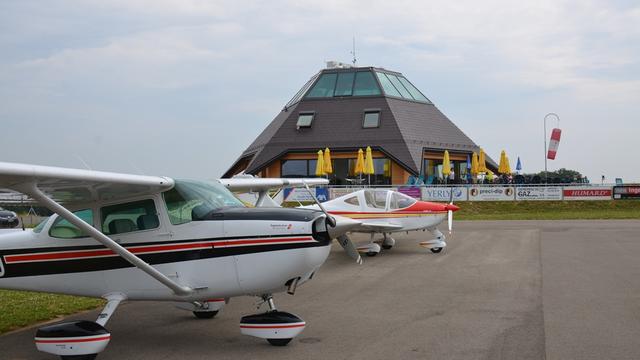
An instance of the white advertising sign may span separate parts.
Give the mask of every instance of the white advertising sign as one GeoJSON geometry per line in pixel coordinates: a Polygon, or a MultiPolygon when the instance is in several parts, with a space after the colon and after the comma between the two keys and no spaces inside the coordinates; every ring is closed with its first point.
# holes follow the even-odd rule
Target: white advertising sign
{"type": "Polygon", "coordinates": [[[361,188],[330,188],[329,193],[331,201],[332,200],[342,196],[356,191],[361,190],[361,188]]]}
{"type": "Polygon", "coordinates": [[[514,200],[514,188],[509,186],[475,186],[469,188],[469,193],[468,197],[469,201],[510,201],[514,200]]]}
{"type": "Polygon", "coordinates": [[[463,187],[422,187],[422,200],[427,201],[449,202],[452,198],[451,197],[451,192],[453,189],[453,201],[468,201],[468,195],[467,188],[463,187]]]}
{"type": "Polygon", "coordinates": [[[564,200],[612,200],[612,187],[606,186],[576,186],[574,187],[564,187],[563,194],[564,200]]]}
{"type": "Polygon", "coordinates": [[[533,186],[529,187],[526,186],[522,187],[515,187],[515,200],[562,200],[562,187],[548,186],[549,187],[541,186],[533,186]]]}

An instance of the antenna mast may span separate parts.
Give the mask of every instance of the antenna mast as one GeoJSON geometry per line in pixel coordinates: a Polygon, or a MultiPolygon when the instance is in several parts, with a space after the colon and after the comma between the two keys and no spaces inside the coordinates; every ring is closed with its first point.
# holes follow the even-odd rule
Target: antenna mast
{"type": "Polygon", "coordinates": [[[352,62],[354,67],[356,66],[356,53],[355,40],[355,36],[353,36],[352,50],[351,53],[353,56],[352,62]]]}

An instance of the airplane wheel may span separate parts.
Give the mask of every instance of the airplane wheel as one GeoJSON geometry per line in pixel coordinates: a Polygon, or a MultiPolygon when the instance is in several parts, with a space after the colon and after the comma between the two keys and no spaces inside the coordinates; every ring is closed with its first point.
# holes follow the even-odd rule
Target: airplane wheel
{"type": "Polygon", "coordinates": [[[443,248],[439,247],[435,248],[432,248],[430,249],[432,253],[439,253],[441,252],[443,248]]]}
{"type": "Polygon", "coordinates": [[[193,311],[193,313],[197,318],[202,319],[210,319],[215,317],[218,313],[218,311],[193,311]]]}
{"type": "Polygon", "coordinates": [[[383,249],[388,250],[392,248],[394,246],[392,245],[384,245],[383,243],[382,247],[383,249]]]}
{"type": "Polygon", "coordinates": [[[97,355],[98,354],[91,354],[87,355],[79,355],[65,356],[61,356],[61,359],[64,360],[92,360],[96,359],[97,355]]]}
{"type": "Polygon", "coordinates": [[[268,342],[273,346],[285,346],[293,339],[289,338],[287,339],[267,339],[268,342]]]}
{"type": "Polygon", "coordinates": [[[375,252],[371,251],[372,252],[367,252],[366,255],[370,257],[376,256],[378,253],[379,252],[375,252]]]}

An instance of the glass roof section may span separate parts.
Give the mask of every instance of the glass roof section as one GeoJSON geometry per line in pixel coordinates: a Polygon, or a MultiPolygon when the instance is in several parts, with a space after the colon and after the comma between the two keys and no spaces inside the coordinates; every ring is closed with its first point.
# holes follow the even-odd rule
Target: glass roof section
{"type": "Polygon", "coordinates": [[[361,96],[377,96],[382,95],[421,102],[432,103],[423,94],[404,77],[400,74],[361,68],[350,71],[326,72],[320,72],[311,78],[286,105],[286,108],[300,101],[304,98],[309,99],[314,99],[338,97],[361,96]]]}

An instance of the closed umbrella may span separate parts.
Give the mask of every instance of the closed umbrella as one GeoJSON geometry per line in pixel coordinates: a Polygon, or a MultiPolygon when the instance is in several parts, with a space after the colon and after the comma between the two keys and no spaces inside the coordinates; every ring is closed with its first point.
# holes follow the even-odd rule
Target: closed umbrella
{"type": "Polygon", "coordinates": [[[506,156],[506,160],[505,165],[506,165],[505,170],[506,170],[506,174],[511,174],[512,172],[510,167],[510,163],[509,158],[510,157],[506,156]]]}
{"type": "Polygon", "coordinates": [[[445,179],[450,175],[451,171],[451,166],[450,162],[449,153],[446,149],[444,152],[442,168],[442,172],[445,179]]]}
{"type": "Polygon", "coordinates": [[[370,185],[370,175],[375,173],[375,171],[373,163],[372,152],[371,148],[368,146],[366,149],[365,161],[364,166],[364,173],[368,175],[368,181],[370,185]]]}
{"type": "Polygon", "coordinates": [[[499,165],[498,170],[499,173],[505,175],[503,174],[507,174],[507,160],[506,153],[503,149],[501,152],[499,165]]]}
{"type": "Polygon", "coordinates": [[[360,175],[364,173],[364,161],[363,150],[361,149],[359,149],[355,166],[354,171],[355,174],[359,174],[360,175]]]}
{"type": "Polygon", "coordinates": [[[487,173],[487,180],[492,181],[494,180],[494,173],[492,171],[488,170],[487,173]]]}
{"type": "Polygon", "coordinates": [[[522,170],[522,166],[521,161],[518,155],[516,167],[516,171],[518,172],[522,170]]]}
{"type": "Polygon", "coordinates": [[[331,174],[333,173],[331,156],[329,148],[326,148],[324,152],[324,156],[323,163],[324,161],[323,168],[326,175],[331,174]]]}
{"type": "Polygon", "coordinates": [[[474,152],[473,151],[471,165],[471,169],[470,171],[471,173],[474,177],[478,175],[479,171],[478,166],[479,168],[478,161],[478,154],[474,152]]]}
{"type": "Polygon", "coordinates": [[[483,149],[481,147],[480,149],[478,161],[478,172],[480,173],[485,172],[485,174],[488,170],[486,166],[485,154],[483,149]]]}
{"type": "Polygon", "coordinates": [[[323,151],[321,150],[319,150],[317,154],[318,154],[317,162],[315,171],[315,175],[320,177],[325,175],[324,168],[324,162],[323,151]]]}

